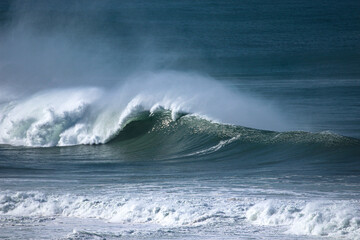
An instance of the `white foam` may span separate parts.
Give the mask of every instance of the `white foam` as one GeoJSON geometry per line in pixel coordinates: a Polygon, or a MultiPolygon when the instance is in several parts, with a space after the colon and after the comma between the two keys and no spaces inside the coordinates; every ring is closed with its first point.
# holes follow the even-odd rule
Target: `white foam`
{"type": "Polygon", "coordinates": [[[112,196],[107,194],[87,196],[64,194],[46,194],[39,192],[0,192],[0,216],[42,218],[46,217],[57,218],[69,218],[98,219],[113,224],[129,225],[140,224],[146,224],[146,226],[175,227],[219,226],[229,226],[235,229],[239,223],[243,229],[247,222],[251,223],[246,227],[247,231],[257,231],[258,227],[254,228],[253,225],[275,227],[280,235],[298,235],[340,237],[344,239],[359,239],[360,231],[359,202],[354,200],[328,201],[288,200],[284,199],[264,200],[253,198],[235,198],[214,192],[203,195],[192,195],[187,196],[163,193],[151,194],[132,194],[128,196],[112,196]]]}
{"type": "Polygon", "coordinates": [[[167,197],[154,199],[152,198],[134,197],[130,199],[118,197],[90,197],[69,195],[48,195],[38,192],[19,192],[17,193],[4,193],[0,194],[0,215],[14,216],[59,217],[93,218],[102,219],[112,223],[131,224],[147,223],[148,224],[155,224],[163,226],[194,226],[206,224],[216,221],[223,216],[231,217],[231,211],[227,210],[225,205],[219,207],[213,206],[205,202],[192,201],[191,199],[181,200],[167,197]]]}
{"type": "Polygon", "coordinates": [[[334,236],[332,237],[346,236],[352,239],[360,239],[360,219],[359,202],[339,201],[316,201],[312,202],[300,201],[291,201],[267,200],[256,204],[248,209],[246,213],[247,220],[254,224],[269,226],[279,226],[283,225],[288,227],[287,233],[300,235],[334,236]]]}
{"type": "Polygon", "coordinates": [[[32,146],[53,146],[57,144],[60,138],[60,134],[65,130],[74,124],[84,119],[90,104],[94,102],[101,94],[100,90],[92,88],[78,89],[56,90],[35,95],[30,98],[18,101],[1,110],[0,135],[0,142],[8,144],[32,146]]]}

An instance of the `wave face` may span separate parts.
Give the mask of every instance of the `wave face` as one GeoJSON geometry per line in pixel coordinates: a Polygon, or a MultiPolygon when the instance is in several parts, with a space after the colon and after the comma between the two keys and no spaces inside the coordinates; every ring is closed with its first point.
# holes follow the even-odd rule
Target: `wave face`
{"type": "Polygon", "coordinates": [[[175,72],[163,72],[158,74],[150,73],[134,77],[125,84],[114,90],[108,91],[97,88],[60,89],[42,92],[28,98],[12,102],[3,106],[1,110],[0,135],[0,143],[5,144],[41,147],[77,145],[82,144],[97,144],[106,143],[116,136],[128,123],[145,117],[143,113],[147,113],[148,117],[159,111],[167,110],[171,112],[171,117],[173,121],[185,114],[192,114],[212,121],[263,129],[282,129],[286,127],[285,123],[273,109],[267,104],[243,94],[237,94],[214,80],[193,74],[182,74],[175,72]]]}

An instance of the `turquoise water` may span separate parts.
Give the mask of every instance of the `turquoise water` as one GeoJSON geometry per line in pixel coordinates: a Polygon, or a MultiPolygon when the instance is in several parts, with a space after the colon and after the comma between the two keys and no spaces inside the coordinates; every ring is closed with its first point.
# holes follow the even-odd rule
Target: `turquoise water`
{"type": "Polygon", "coordinates": [[[203,1],[199,2],[135,1],[70,2],[42,1],[3,1],[0,5],[0,237],[4,239],[360,239],[360,233],[360,81],[359,3],[355,1],[291,1],[203,1]]]}

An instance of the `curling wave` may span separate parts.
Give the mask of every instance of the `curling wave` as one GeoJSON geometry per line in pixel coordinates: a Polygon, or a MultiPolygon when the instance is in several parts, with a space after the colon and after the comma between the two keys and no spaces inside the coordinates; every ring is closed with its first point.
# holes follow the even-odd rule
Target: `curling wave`
{"type": "Polygon", "coordinates": [[[143,111],[152,114],[160,110],[169,110],[174,121],[185,113],[192,113],[216,121],[233,124],[264,129],[281,128],[282,124],[281,120],[273,110],[259,101],[242,94],[235,93],[212,79],[193,74],[186,74],[174,72],[162,72],[145,74],[131,78],[124,84],[114,90],[105,90],[97,88],[58,89],[42,92],[27,98],[11,102],[2,106],[0,113],[0,143],[5,144],[41,147],[74,145],[83,144],[97,144],[106,143],[116,135],[130,122],[142,117],[143,111]]]}
{"type": "Polygon", "coordinates": [[[321,142],[327,144],[351,142],[355,140],[329,133],[281,132],[269,131],[279,129],[286,124],[271,107],[260,101],[245,95],[233,92],[214,80],[196,75],[166,72],[162,73],[142,75],[135,78],[113,91],[107,91],[97,88],[58,89],[40,93],[33,96],[3,105],[0,112],[0,143],[5,144],[38,147],[65,146],[84,144],[95,144],[114,143],[136,137],[138,142],[133,144],[166,144],[173,143],[172,147],[176,147],[176,153],[185,156],[206,154],[218,151],[225,146],[239,142],[272,143],[286,142],[297,143],[321,142]]]}

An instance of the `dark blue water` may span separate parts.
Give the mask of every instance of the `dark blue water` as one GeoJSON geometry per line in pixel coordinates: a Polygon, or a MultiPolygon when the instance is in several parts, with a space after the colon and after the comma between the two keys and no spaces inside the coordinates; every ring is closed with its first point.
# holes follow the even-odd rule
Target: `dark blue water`
{"type": "Polygon", "coordinates": [[[0,1],[0,238],[7,239],[302,239],[360,239],[360,71],[360,3],[356,1],[181,1],[177,2],[159,1],[24,1],[0,1]]]}

